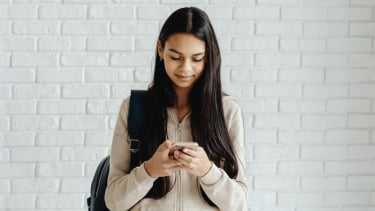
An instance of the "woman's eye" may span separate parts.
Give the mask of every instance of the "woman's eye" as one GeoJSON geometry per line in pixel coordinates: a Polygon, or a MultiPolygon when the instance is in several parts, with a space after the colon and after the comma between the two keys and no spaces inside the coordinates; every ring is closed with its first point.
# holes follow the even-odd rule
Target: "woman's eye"
{"type": "Polygon", "coordinates": [[[199,62],[203,61],[203,58],[199,58],[201,59],[193,59],[194,62],[199,62]]]}
{"type": "Polygon", "coordinates": [[[171,57],[172,60],[180,60],[180,57],[171,57]]]}

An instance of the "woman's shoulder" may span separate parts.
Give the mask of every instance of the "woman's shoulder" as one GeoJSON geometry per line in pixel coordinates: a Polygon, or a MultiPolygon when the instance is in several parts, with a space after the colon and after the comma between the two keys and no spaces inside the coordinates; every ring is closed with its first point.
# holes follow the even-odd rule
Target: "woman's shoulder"
{"type": "Polygon", "coordinates": [[[240,105],[237,99],[234,97],[230,95],[223,95],[222,100],[223,102],[223,106],[224,112],[227,111],[240,109],[240,105]]]}

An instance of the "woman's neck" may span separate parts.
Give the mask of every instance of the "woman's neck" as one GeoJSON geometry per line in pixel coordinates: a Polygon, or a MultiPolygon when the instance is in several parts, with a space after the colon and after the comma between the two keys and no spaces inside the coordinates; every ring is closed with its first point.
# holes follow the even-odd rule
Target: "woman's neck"
{"type": "Polygon", "coordinates": [[[189,114],[191,109],[190,110],[189,97],[189,91],[191,90],[185,89],[175,89],[177,98],[176,110],[178,119],[181,122],[184,117],[188,114],[189,114]]]}

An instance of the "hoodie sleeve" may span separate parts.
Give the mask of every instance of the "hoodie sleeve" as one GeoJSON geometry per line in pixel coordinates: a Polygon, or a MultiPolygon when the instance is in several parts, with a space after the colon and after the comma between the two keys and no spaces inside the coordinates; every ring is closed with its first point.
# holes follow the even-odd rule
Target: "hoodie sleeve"
{"type": "Polygon", "coordinates": [[[122,103],[114,132],[110,156],[110,167],[108,179],[108,183],[105,194],[105,200],[107,207],[111,210],[117,211],[128,210],[146,195],[151,188],[155,179],[149,176],[145,169],[143,164],[135,168],[129,173],[128,173],[130,166],[130,156],[127,126],[127,120],[129,104],[129,97],[122,103]]]}
{"type": "Polygon", "coordinates": [[[242,113],[239,104],[232,97],[226,96],[223,100],[224,114],[229,134],[237,157],[238,167],[238,176],[232,180],[223,169],[215,165],[213,165],[210,171],[204,176],[199,179],[199,182],[202,188],[210,199],[218,206],[219,210],[225,210],[242,211],[247,210],[247,193],[248,193],[246,177],[246,167],[244,149],[244,134],[242,113]]]}

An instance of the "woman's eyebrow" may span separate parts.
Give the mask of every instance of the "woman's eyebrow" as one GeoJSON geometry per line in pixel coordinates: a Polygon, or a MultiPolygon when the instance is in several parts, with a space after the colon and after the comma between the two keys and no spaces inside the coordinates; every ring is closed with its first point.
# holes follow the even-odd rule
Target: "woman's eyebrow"
{"type": "MultiPolygon", "coordinates": [[[[168,50],[178,54],[182,55],[182,53],[174,49],[168,49],[168,50]]],[[[206,54],[205,53],[205,52],[202,52],[198,53],[192,55],[195,56],[206,54]]]]}

